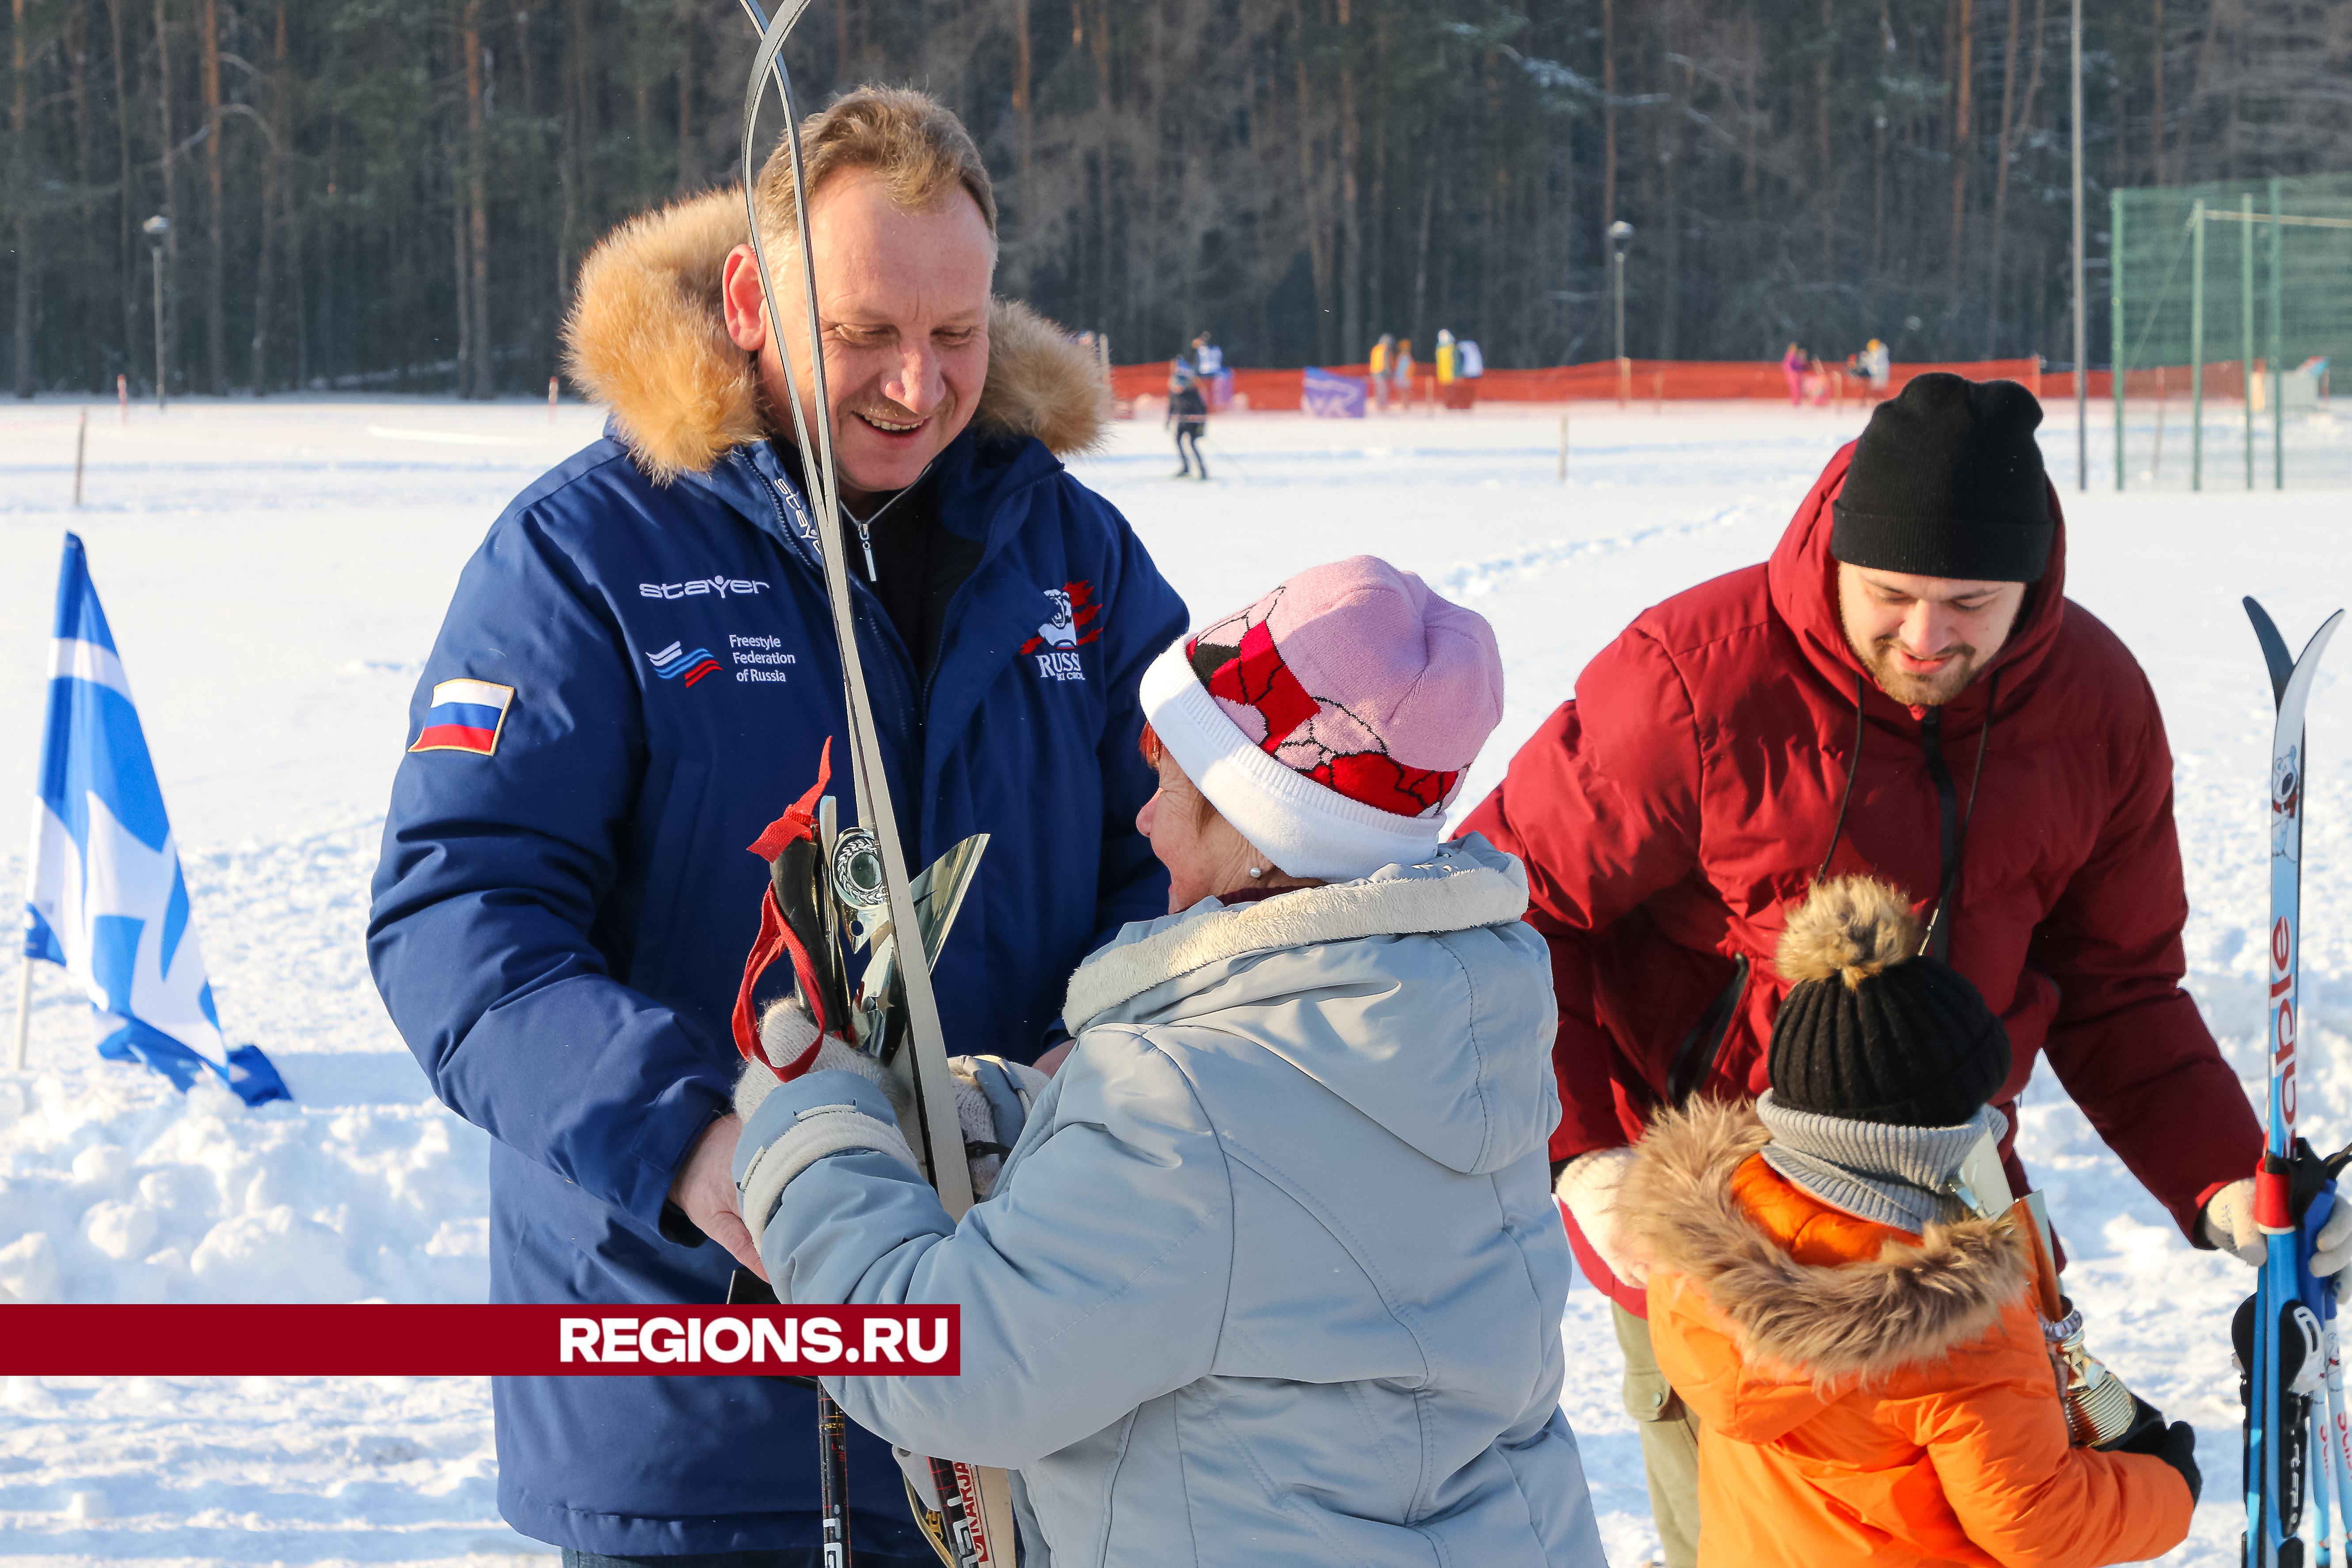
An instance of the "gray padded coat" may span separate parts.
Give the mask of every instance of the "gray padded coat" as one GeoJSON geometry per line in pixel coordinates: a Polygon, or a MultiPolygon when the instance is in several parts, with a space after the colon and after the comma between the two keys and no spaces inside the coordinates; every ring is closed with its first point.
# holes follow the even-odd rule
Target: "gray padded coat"
{"type": "MultiPolygon", "coordinates": [[[[850,1418],[908,1448],[1013,1468],[1030,1565],[1334,1564],[1599,1568],[1603,1561],[1576,1445],[1558,1404],[1565,1367],[1559,1325],[1572,1265],[1549,1186],[1545,1143],[1559,1114],[1549,1058],[1554,1013],[1544,942],[1518,919],[1528,900],[1521,866],[1475,837],[1445,846],[1425,863],[1229,908],[1216,901],[1127,929],[1073,978],[1066,1014],[1079,1044],[1035,1106],[994,1194],[955,1226],[904,1161],[872,1150],[830,1154],[790,1182],[760,1242],[781,1299],[803,1303],[956,1301],[963,1306],[961,1377],[827,1380],[850,1418]]],[[[773,1138],[800,1110],[849,1100],[887,1121],[880,1091],[852,1075],[822,1072],[776,1089],[746,1127],[746,1151],[773,1138]]]]}

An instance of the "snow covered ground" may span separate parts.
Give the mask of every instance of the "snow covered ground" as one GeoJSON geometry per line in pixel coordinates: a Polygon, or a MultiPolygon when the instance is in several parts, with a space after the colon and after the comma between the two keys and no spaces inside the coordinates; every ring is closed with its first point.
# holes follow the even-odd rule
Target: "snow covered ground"
{"type": "MultiPolygon", "coordinates": [[[[0,1073],[0,1285],[23,1299],[63,1300],[478,1300],[487,1289],[484,1138],[439,1108],[380,1010],[360,948],[367,889],[410,689],[459,567],[507,497],[597,430],[589,409],[319,401],[92,411],[83,507],[70,508],[75,405],[49,401],[0,408],[0,797],[29,797],[59,533],[82,533],[148,732],[194,897],[194,921],[230,1036],[268,1050],[299,1099],[248,1113],[216,1089],[180,1096],[150,1073],[93,1058],[84,1005],[40,973],[28,1074],[0,1073]]],[[[1471,786],[1474,800],[1613,632],[1646,604],[1767,553],[1811,478],[1861,416],[1764,406],[1653,410],[1577,407],[1569,481],[1558,479],[1558,411],[1321,423],[1275,415],[1213,424],[1211,486],[1173,482],[1159,429],[1131,426],[1077,471],[1124,508],[1200,617],[1234,607],[1297,566],[1367,550],[1420,572],[1496,622],[1509,667],[1509,711],[1471,786]]],[[[0,1560],[53,1568],[130,1562],[509,1563],[545,1550],[498,1521],[488,1387],[479,1380],[0,1380],[0,1560]]],[[[2147,665],[2170,721],[2192,903],[2189,984],[2250,1085],[2260,1072],[2268,694],[2237,597],[2261,596],[2295,644],[2352,593],[2342,491],[2069,493],[2072,594],[2118,629],[2147,665]]],[[[2209,1497],[2180,1563],[2222,1563],[2235,1539],[2236,1405],[2223,1325],[2249,1278],[2235,1262],[2190,1251],[2053,1085],[2029,1093],[2023,1147],[2075,1255],[2069,1282],[2091,1317],[2094,1347],[2153,1401],[2198,1425],[2209,1497]]],[[[2352,1138],[2352,725],[2341,649],[2315,694],[2305,1003],[2316,1027],[2305,1103],[2315,1142],[2352,1138]]],[[[1582,1288],[1570,1298],[1569,1412],[1581,1437],[1614,1562],[1637,1563],[1654,1545],[1603,1303],[1582,1288]]],[[[17,908],[26,864],[14,835],[0,849],[0,903],[17,908]]],[[[2071,410],[2052,410],[2052,468],[2072,476],[2071,410]]],[[[2289,454],[2336,446],[2328,426],[2291,430],[2289,454]]],[[[2108,460],[2095,407],[2092,474],[2108,460]]]]}

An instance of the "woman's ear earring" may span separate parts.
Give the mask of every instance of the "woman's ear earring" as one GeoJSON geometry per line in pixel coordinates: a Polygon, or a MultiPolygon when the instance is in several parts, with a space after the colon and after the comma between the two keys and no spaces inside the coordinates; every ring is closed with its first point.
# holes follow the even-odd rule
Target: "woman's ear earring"
{"type": "Polygon", "coordinates": [[[1264,873],[1264,868],[1254,866],[1249,868],[1247,873],[1250,878],[1255,879],[1261,877],[1264,873]]]}

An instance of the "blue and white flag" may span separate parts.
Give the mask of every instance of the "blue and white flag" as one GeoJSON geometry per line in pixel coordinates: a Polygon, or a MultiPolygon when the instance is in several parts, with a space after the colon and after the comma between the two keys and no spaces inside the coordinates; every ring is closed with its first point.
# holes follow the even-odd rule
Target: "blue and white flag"
{"type": "Polygon", "coordinates": [[[144,1061],[184,1090],[203,1068],[213,1071],[248,1105],[291,1096],[259,1048],[227,1047],[190,922],[189,895],[139,718],[78,536],[68,533],[61,568],[49,675],[47,721],[36,800],[25,952],[62,966],[90,1000],[100,1055],[113,1059],[144,1061]]]}

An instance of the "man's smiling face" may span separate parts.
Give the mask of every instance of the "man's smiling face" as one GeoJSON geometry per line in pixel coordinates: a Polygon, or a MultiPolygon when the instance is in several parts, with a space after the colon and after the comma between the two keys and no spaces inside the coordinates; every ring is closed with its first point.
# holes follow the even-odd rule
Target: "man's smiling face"
{"type": "MultiPolygon", "coordinates": [[[[970,422],[986,378],[989,346],[986,328],[996,247],[977,203],[960,186],[929,207],[909,212],[896,205],[878,174],[849,169],[824,182],[809,206],[818,302],[837,464],[845,504],[863,514],[884,494],[908,486],[970,422]]],[[[761,313],[758,279],[746,245],[729,258],[724,289],[730,331],[740,346],[759,350],[761,378],[777,426],[791,435],[784,381],[761,313]]],[[[770,260],[796,376],[804,393],[811,389],[798,255],[771,247],[770,260]]]]}

